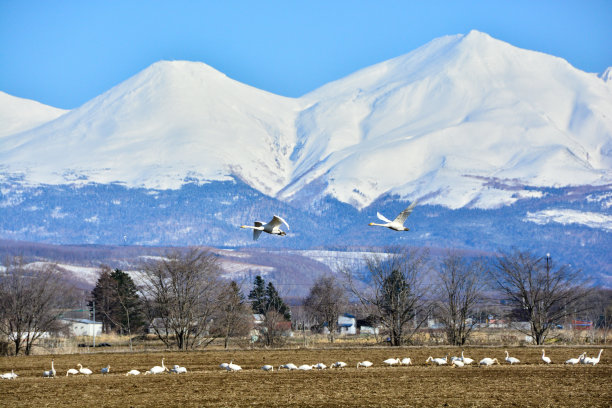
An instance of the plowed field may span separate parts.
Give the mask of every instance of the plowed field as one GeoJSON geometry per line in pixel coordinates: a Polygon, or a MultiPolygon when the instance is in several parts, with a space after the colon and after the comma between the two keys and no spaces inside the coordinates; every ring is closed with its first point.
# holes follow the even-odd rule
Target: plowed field
{"type": "Polygon", "coordinates": [[[14,369],[19,376],[17,380],[0,380],[0,407],[80,406],[89,407],[226,406],[293,407],[324,406],[340,407],[355,406],[411,406],[418,407],[441,406],[548,406],[553,407],[612,406],[612,348],[605,349],[599,364],[595,366],[564,366],[564,361],[588,350],[588,356],[597,355],[598,348],[547,348],[547,355],[553,359],[553,365],[543,365],[540,359],[541,348],[509,348],[510,355],[520,359],[522,364],[511,366],[504,361],[504,348],[465,348],[465,355],[478,361],[484,357],[497,357],[501,364],[485,368],[476,367],[453,368],[446,366],[425,366],[427,356],[441,357],[461,354],[458,348],[436,348],[383,348],[222,351],[110,354],[104,353],[0,358],[0,374],[14,369]],[[291,362],[297,365],[322,362],[328,365],[335,361],[345,361],[349,366],[344,370],[278,371],[278,365],[291,362]],[[167,367],[177,364],[187,367],[188,374],[171,374],[124,376],[128,370],[137,369],[143,372],[155,365],[160,365],[163,356],[167,367]],[[415,366],[384,367],[382,361],[391,357],[411,357],[415,366]],[[79,362],[95,372],[90,376],[65,376],[67,368],[75,368],[79,362]],[[242,372],[229,373],[218,368],[219,363],[231,361],[242,366],[242,372]],[[55,360],[56,378],[42,378],[42,372],[49,369],[51,358],[55,360]],[[356,363],[363,360],[373,361],[374,367],[356,369],[356,363]],[[111,374],[100,375],[100,367],[111,364],[111,374]],[[259,369],[264,364],[274,365],[274,372],[264,372],[259,369]]]}

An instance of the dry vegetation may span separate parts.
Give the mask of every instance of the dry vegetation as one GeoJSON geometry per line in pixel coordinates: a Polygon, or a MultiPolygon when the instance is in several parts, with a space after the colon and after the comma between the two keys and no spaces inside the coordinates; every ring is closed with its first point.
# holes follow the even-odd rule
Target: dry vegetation
{"type": "Polygon", "coordinates": [[[7,357],[0,358],[0,374],[15,369],[20,378],[13,381],[0,381],[0,405],[29,407],[38,406],[259,406],[263,407],[284,406],[511,406],[609,406],[612,399],[612,349],[606,347],[598,366],[564,366],[562,362],[587,350],[589,355],[596,355],[598,348],[564,347],[547,348],[547,353],[556,364],[548,366],[540,364],[541,349],[529,347],[509,348],[510,354],[520,359],[522,364],[515,366],[505,365],[503,348],[477,347],[464,348],[466,355],[478,360],[486,356],[499,358],[502,366],[458,368],[425,366],[424,361],[430,355],[437,357],[460,354],[461,349],[454,347],[416,347],[396,348],[361,347],[357,348],[205,351],[193,352],[109,353],[7,357]],[[258,368],[265,364],[278,365],[291,362],[297,365],[322,362],[328,365],[339,360],[349,363],[348,369],[301,372],[276,371],[264,372],[258,368]],[[188,374],[127,377],[123,375],[130,369],[145,370],[160,363],[163,356],[167,365],[180,364],[189,370],[188,374]],[[384,368],[381,363],[386,357],[411,357],[416,366],[384,368]],[[66,370],[79,363],[94,370],[94,375],[65,377],[66,370]],[[242,366],[244,371],[232,373],[221,371],[217,364],[231,360],[242,366]],[[50,368],[50,361],[53,356],[58,375],[55,379],[41,378],[42,371],[50,368]],[[356,362],[367,359],[375,363],[373,368],[355,369],[356,362]],[[98,372],[107,364],[111,364],[111,374],[103,376],[98,372]]]}

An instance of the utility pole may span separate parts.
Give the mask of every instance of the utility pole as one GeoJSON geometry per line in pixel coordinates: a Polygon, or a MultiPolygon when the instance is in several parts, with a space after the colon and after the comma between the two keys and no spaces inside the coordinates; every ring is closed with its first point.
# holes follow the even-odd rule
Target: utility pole
{"type": "Polygon", "coordinates": [[[95,349],[95,339],[96,333],[95,316],[95,299],[93,302],[93,323],[94,321],[93,328],[93,346],[95,349]]]}

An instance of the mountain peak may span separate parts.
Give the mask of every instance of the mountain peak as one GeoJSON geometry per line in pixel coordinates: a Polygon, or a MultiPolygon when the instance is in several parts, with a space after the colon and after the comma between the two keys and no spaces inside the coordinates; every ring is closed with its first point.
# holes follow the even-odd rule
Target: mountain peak
{"type": "Polygon", "coordinates": [[[329,196],[362,209],[387,193],[405,199],[427,197],[428,202],[454,208],[469,206],[488,208],[511,203],[530,193],[519,186],[550,186],[600,184],[612,181],[612,127],[607,112],[612,111],[612,89],[595,76],[577,70],[560,58],[518,48],[474,29],[468,33],[438,38],[407,54],[365,68],[296,99],[283,97],[240,83],[204,63],[188,61],[160,61],[58,119],[30,131],[5,137],[0,145],[0,170],[5,174],[22,173],[30,183],[62,184],[74,180],[102,183],[118,181],[130,186],[154,188],[178,188],[186,182],[238,179],[265,194],[301,205],[329,196]],[[491,185],[520,187],[494,189],[491,185]]]}

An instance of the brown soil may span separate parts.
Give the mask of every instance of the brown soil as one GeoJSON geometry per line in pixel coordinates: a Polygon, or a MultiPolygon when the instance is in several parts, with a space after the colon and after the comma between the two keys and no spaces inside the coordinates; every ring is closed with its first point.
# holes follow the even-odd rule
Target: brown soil
{"type": "Polygon", "coordinates": [[[108,353],[0,358],[0,374],[14,369],[19,376],[15,381],[0,380],[0,406],[40,407],[45,406],[102,406],[106,407],[181,406],[255,406],[264,407],[287,406],[303,407],[314,406],[366,406],[370,407],[399,406],[427,407],[432,406],[552,406],[557,407],[610,406],[612,402],[612,349],[605,349],[598,366],[566,366],[561,363],[588,350],[588,356],[597,355],[598,348],[547,348],[547,354],[557,364],[547,365],[541,364],[539,348],[508,348],[510,354],[522,360],[520,365],[511,366],[504,362],[504,348],[465,348],[465,354],[477,361],[484,357],[497,357],[501,364],[486,368],[472,367],[459,368],[426,366],[424,362],[428,356],[460,355],[459,348],[438,347],[434,348],[385,348],[207,351],[124,354],[108,353]],[[298,372],[278,371],[279,364],[291,362],[297,365],[322,362],[328,365],[339,360],[350,364],[347,369],[298,372]],[[187,367],[189,373],[180,375],[124,376],[128,370],[137,369],[143,372],[155,365],[160,365],[163,356],[167,367],[177,364],[187,367]],[[411,357],[415,365],[407,367],[383,367],[382,361],[391,357],[411,357]],[[94,374],[88,377],[82,375],[65,377],[67,368],[75,368],[79,362],[93,370],[94,374]],[[242,366],[243,372],[229,373],[218,368],[219,363],[231,361],[242,366]],[[42,378],[42,372],[49,369],[52,357],[58,374],[55,379],[42,378]],[[367,359],[374,363],[374,367],[355,369],[356,362],[367,359]],[[274,372],[264,372],[259,369],[264,363],[276,366],[274,372]],[[111,375],[100,375],[100,367],[111,364],[111,375]]]}

